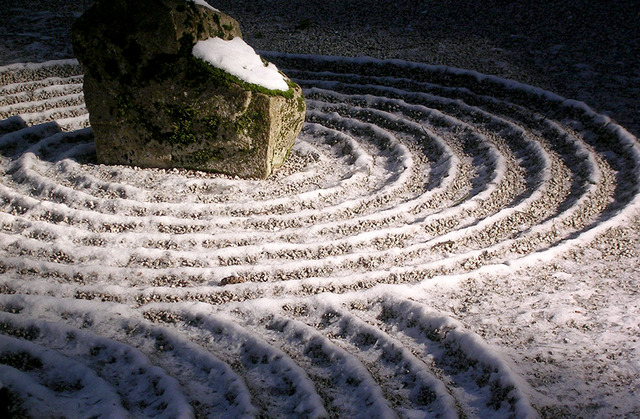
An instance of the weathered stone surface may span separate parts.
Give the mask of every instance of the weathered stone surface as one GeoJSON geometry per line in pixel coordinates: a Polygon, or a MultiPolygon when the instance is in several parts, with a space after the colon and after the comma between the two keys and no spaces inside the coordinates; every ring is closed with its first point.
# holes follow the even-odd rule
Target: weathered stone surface
{"type": "Polygon", "coordinates": [[[305,104],[300,87],[286,78],[289,91],[271,90],[245,82],[193,56],[192,49],[196,42],[214,37],[228,40],[241,35],[239,24],[229,16],[187,0],[98,0],[73,26],[72,35],[74,51],[84,70],[84,94],[96,142],[97,158],[100,163],[166,168],[176,167],[220,172],[238,176],[264,178],[283,163],[303,123],[305,104]]]}

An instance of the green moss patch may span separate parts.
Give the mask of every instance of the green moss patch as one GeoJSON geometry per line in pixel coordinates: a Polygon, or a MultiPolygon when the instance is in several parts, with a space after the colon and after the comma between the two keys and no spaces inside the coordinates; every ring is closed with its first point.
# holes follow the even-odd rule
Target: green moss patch
{"type": "Polygon", "coordinates": [[[189,163],[198,165],[215,160],[221,160],[224,156],[220,149],[214,149],[208,148],[206,149],[202,149],[195,152],[186,157],[189,163]]]}
{"type": "Polygon", "coordinates": [[[236,122],[235,127],[235,131],[239,134],[244,134],[250,137],[256,137],[265,130],[261,128],[266,124],[263,113],[252,111],[248,111],[239,118],[236,122]]]}
{"type": "Polygon", "coordinates": [[[302,95],[297,98],[298,103],[298,111],[301,112],[305,111],[306,107],[305,99],[303,95],[302,95]]]}
{"type": "Polygon", "coordinates": [[[121,118],[136,119],[135,114],[139,115],[141,112],[140,106],[135,103],[132,96],[129,94],[121,94],[116,97],[117,109],[117,116],[121,118]]]}
{"type": "Polygon", "coordinates": [[[287,82],[290,87],[287,91],[279,90],[272,90],[256,84],[248,83],[233,75],[213,66],[199,58],[191,57],[192,64],[195,68],[208,74],[216,80],[220,80],[223,85],[235,84],[240,85],[243,89],[251,91],[251,92],[260,93],[270,96],[280,96],[291,100],[294,96],[294,92],[289,81],[287,82]]]}
{"type": "Polygon", "coordinates": [[[173,122],[173,131],[169,134],[161,136],[162,140],[175,145],[187,145],[194,144],[204,141],[215,141],[217,137],[220,121],[217,116],[208,116],[202,117],[197,109],[193,107],[183,107],[164,105],[156,105],[165,112],[173,122]]]}
{"type": "Polygon", "coordinates": [[[197,112],[192,108],[170,108],[169,114],[173,121],[173,133],[168,138],[169,142],[176,144],[186,145],[198,142],[198,139],[194,132],[193,127],[197,112]]]}

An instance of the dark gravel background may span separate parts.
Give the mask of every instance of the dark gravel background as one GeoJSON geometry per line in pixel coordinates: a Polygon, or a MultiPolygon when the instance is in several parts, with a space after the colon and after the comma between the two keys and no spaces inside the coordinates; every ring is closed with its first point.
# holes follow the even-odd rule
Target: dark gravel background
{"type": "MultiPolygon", "coordinates": [[[[584,101],[600,112],[607,113],[636,135],[640,135],[640,0],[587,0],[511,1],[489,0],[407,0],[211,0],[210,4],[240,20],[246,40],[257,49],[290,52],[403,59],[465,68],[509,78],[546,88],[567,97],[584,101]]],[[[73,57],[70,42],[70,26],[74,19],[94,1],[88,0],[0,0],[0,65],[19,62],[34,62],[73,57]]]]}

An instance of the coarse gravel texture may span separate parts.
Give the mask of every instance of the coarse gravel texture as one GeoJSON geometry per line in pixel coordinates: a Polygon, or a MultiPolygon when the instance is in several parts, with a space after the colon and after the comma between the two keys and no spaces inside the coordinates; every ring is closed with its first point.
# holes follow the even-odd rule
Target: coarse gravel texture
{"type": "MultiPolygon", "coordinates": [[[[640,417],[640,219],[637,199],[640,183],[638,141],[601,116],[606,115],[637,136],[640,132],[640,9],[635,2],[515,2],[257,1],[228,1],[212,4],[240,21],[246,41],[258,50],[353,57],[391,58],[463,68],[522,82],[586,103],[600,116],[573,102],[563,103],[528,86],[403,63],[301,57],[264,53],[304,87],[308,105],[307,122],[287,164],[268,181],[241,180],[200,172],[96,166],[78,69],[74,64],[1,71],[0,149],[0,360],[2,397],[14,401],[14,414],[34,402],[20,392],[18,374],[29,375],[64,398],[140,416],[188,414],[341,417],[363,416],[572,417],[640,417]],[[93,370],[99,376],[94,383],[56,379],[52,350],[80,370],[93,370]]],[[[4,1],[0,23],[0,65],[70,58],[69,24],[91,1],[4,1]]]]}

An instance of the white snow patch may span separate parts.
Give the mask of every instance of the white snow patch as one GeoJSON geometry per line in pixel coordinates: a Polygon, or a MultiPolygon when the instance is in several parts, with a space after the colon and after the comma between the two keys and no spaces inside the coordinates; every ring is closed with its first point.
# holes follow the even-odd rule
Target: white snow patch
{"type": "Polygon", "coordinates": [[[241,38],[237,37],[227,41],[216,37],[197,42],[192,51],[193,55],[198,58],[202,59],[217,68],[219,68],[237,77],[246,82],[258,85],[271,90],[276,90],[287,91],[289,88],[284,78],[275,65],[271,63],[265,64],[253,48],[244,42],[241,38]]]}
{"type": "Polygon", "coordinates": [[[214,11],[219,12],[219,10],[213,7],[203,0],[187,0],[192,2],[198,5],[203,6],[209,9],[214,11]]]}

